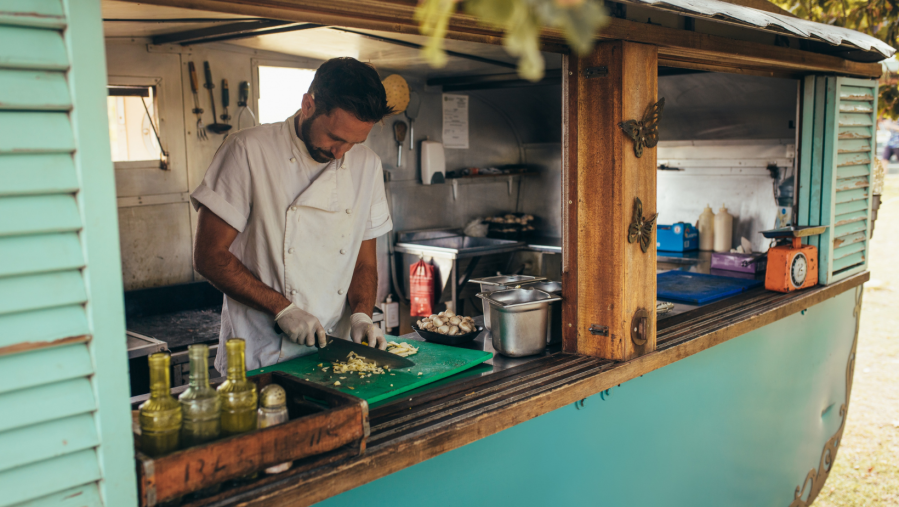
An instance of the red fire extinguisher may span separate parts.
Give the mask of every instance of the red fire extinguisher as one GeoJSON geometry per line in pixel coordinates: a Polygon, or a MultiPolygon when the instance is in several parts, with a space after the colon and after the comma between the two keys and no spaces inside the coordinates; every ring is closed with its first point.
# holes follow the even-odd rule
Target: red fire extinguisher
{"type": "Polygon", "coordinates": [[[410,288],[411,316],[430,316],[434,307],[435,291],[435,287],[434,266],[421,259],[410,267],[410,288]]]}

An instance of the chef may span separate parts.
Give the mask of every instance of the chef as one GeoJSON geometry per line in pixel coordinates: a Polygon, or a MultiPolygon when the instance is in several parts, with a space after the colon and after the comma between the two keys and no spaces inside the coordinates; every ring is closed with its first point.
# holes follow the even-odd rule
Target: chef
{"type": "Polygon", "coordinates": [[[394,111],[387,104],[385,90],[374,67],[351,58],[330,59],[318,69],[299,112],[283,122],[258,126],[231,134],[219,148],[202,181],[190,198],[198,214],[194,251],[194,268],[224,293],[218,353],[214,365],[219,372],[226,371],[224,341],[235,336],[246,340],[246,369],[254,369],[313,352],[331,335],[386,349],[384,334],[371,321],[377,286],[376,238],[392,230],[379,157],[363,144],[375,124],[394,111]]]}

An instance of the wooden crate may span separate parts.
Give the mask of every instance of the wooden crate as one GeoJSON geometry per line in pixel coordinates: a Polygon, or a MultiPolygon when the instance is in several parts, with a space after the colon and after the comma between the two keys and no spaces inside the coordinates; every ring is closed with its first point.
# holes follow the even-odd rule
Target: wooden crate
{"type": "MultiPolygon", "coordinates": [[[[271,383],[279,384],[286,390],[289,421],[283,424],[238,435],[185,449],[154,459],[139,451],[139,425],[134,423],[135,451],[140,501],[141,507],[150,507],[217,484],[254,473],[270,466],[334,450],[344,446],[353,446],[359,455],[364,452],[369,430],[367,401],[279,372],[248,377],[260,389],[271,383]]],[[[136,420],[137,402],[133,407],[136,420]]]]}

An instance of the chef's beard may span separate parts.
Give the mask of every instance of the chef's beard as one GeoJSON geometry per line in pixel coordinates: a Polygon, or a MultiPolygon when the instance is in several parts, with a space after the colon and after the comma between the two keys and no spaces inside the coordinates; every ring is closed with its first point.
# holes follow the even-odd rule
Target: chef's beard
{"type": "Polygon", "coordinates": [[[312,123],[317,116],[318,115],[314,115],[310,118],[303,120],[300,126],[301,138],[311,157],[317,162],[322,163],[326,163],[334,160],[333,155],[328,151],[314,146],[309,140],[311,137],[311,129],[312,123]]]}

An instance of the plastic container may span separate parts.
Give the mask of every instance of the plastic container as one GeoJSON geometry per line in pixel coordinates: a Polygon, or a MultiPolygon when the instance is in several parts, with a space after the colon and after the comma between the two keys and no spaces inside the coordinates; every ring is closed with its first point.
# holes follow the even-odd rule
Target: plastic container
{"type": "Polygon", "coordinates": [[[731,250],[733,241],[733,216],[729,214],[726,207],[723,205],[715,216],[714,225],[714,251],[721,253],[729,252],[731,250]]]}
{"type": "Polygon", "coordinates": [[[699,234],[699,249],[705,251],[710,251],[714,250],[714,245],[715,233],[714,229],[715,221],[715,215],[708,204],[700,215],[697,223],[697,227],[699,234]]]}

